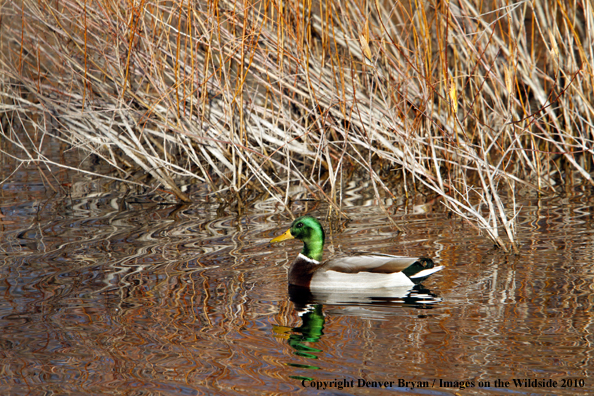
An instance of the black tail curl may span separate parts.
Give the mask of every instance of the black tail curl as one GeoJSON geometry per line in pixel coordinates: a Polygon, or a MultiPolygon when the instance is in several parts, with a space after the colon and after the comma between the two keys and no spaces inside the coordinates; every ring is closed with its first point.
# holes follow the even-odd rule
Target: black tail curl
{"type": "Polygon", "coordinates": [[[402,271],[406,276],[410,277],[423,270],[433,268],[435,264],[434,264],[433,260],[432,260],[428,258],[420,258],[404,270],[402,271]]]}

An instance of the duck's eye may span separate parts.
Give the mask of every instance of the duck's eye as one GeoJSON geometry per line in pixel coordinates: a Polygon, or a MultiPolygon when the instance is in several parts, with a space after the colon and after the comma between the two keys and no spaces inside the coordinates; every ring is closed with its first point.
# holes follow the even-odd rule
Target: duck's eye
{"type": "Polygon", "coordinates": [[[301,223],[299,223],[295,226],[298,228],[302,228],[303,227],[303,223],[299,222],[301,223]]]}

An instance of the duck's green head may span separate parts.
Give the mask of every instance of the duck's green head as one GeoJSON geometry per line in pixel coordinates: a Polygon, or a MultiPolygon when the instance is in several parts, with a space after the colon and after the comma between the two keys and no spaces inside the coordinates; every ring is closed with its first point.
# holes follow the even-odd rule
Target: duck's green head
{"type": "Polygon", "coordinates": [[[323,228],[319,221],[311,216],[307,215],[298,218],[294,221],[289,229],[283,234],[269,241],[272,243],[280,242],[285,240],[296,239],[303,241],[304,247],[301,253],[309,258],[320,262],[322,258],[325,236],[323,228]]]}

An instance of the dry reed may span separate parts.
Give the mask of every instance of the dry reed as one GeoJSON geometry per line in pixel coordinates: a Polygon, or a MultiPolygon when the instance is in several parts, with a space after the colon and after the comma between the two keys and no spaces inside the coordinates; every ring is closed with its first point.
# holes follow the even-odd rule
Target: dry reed
{"type": "Polygon", "coordinates": [[[344,171],[359,169],[367,172],[378,198],[394,196],[391,180],[398,177],[407,195],[411,188],[435,192],[452,211],[476,225],[504,250],[516,250],[516,187],[521,186],[549,193],[568,183],[593,182],[589,172],[592,154],[594,11],[590,0],[567,3],[554,1],[509,3],[501,1],[413,2],[362,1],[358,2],[220,2],[88,1],[7,0],[2,6],[1,109],[3,139],[12,145],[2,153],[28,163],[47,164],[42,145],[49,139],[58,139],[101,158],[115,168],[111,177],[140,184],[157,183],[184,201],[190,200],[181,185],[193,181],[209,184],[212,191],[260,190],[287,206],[289,185],[299,183],[340,211],[344,171]],[[14,131],[20,124],[28,141],[14,131]]]}

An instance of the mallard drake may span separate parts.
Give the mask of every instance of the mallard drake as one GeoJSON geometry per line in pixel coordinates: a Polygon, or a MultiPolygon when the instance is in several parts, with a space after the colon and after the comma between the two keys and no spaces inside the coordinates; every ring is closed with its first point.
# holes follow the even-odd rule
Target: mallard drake
{"type": "Polygon", "coordinates": [[[352,254],[335,256],[326,261],[322,262],[325,234],[322,226],[316,218],[308,215],[296,219],[285,233],[271,240],[270,244],[292,239],[297,239],[303,241],[304,247],[292,264],[289,270],[288,279],[290,285],[322,290],[335,289],[341,290],[348,289],[356,289],[361,290],[375,288],[387,288],[408,286],[412,287],[415,283],[444,268],[443,266],[434,266],[432,259],[399,256],[377,253],[356,252],[352,254]]]}

